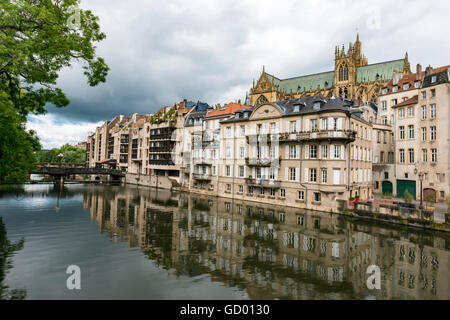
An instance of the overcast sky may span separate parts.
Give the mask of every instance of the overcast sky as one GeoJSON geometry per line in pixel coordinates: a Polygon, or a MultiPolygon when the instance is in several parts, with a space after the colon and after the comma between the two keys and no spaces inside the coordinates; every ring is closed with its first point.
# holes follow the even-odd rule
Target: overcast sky
{"type": "Polygon", "coordinates": [[[49,105],[47,116],[31,117],[28,127],[37,131],[44,148],[57,147],[66,142],[73,143],[84,140],[88,131],[92,131],[102,122],[120,114],[153,113],[162,106],[171,105],[184,99],[212,104],[243,100],[252,83],[253,78],[258,78],[264,64],[267,72],[283,78],[334,70],[334,46],[353,42],[359,30],[363,52],[371,63],[403,58],[407,50],[413,71],[417,63],[436,67],[450,64],[450,44],[448,40],[450,1],[422,1],[391,0],[380,1],[342,0],[285,1],[245,0],[172,0],[168,1],[132,0],[83,0],[82,6],[99,16],[102,30],[108,37],[98,45],[98,55],[104,57],[111,69],[106,83],[95,87],[89,87],[80,67],[76,65],[60,73],[59,85],[66,93],[71,101],[70,106],[59,110],[49,105]]]}

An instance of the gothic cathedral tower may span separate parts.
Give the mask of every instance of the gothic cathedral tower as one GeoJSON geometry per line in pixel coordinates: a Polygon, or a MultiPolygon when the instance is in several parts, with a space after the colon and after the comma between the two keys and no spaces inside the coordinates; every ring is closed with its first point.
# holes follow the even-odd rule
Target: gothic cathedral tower
{"type": "Polygon", "coordinates": [[[348,49],[347,54],[343,45],[341,50],[337,45],[335,51],[334,87],[334,95],[345,98],[353,99],[354,88],[356,84],[357,68],[368,64],[367,59],[361,52],[361,43],[359,40],[359,34],[358,32],[355,44],[350,43],[348,49]]]}

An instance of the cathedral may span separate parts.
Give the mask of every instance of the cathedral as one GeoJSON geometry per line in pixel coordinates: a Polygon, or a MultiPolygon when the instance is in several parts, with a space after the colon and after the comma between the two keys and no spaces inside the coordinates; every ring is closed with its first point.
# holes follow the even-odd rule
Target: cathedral
{"type": "Polygon", "coordinates": [[[411,73],[407,52],[404,58],[390,61],[372,64],[368,64],[367,58],[361,52],[361,44],[358,33],[355,44],[350,43],[347,52],[344,46],[335,48],[335,64],[334,71],[325,72],[286,79],[280,79],[265,72],[264,66],[261,76],[255,85],[254,81],[248,101],[252,106],[268,102],[272,102],[321,94],[328,99],[333,96],[351,99],[358,103],[362,103],[370,101],[376,101],[378,95],[380,91],[392,78],[395,72],[406,74],[411,73]]]}

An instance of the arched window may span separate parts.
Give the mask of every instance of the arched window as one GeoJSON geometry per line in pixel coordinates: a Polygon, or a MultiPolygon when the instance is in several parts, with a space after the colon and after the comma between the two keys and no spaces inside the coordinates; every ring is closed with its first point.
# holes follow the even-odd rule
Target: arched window
{"type": "Polygon", "coordinates": [[[348,79],[348,68],[345,63],[339,67],[339,71],[338,77],[339,81],[347,81],[348,79]]]}

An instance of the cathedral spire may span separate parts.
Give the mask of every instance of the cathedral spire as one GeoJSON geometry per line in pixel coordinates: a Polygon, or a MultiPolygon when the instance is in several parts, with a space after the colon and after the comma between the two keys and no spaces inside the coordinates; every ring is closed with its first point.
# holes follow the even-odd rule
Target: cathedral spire
{"type": "Polygon", "coordinates": [[[359,40],[359,32],[357,32],[356,44],[357,43],[361,42],[359,40]]]}

